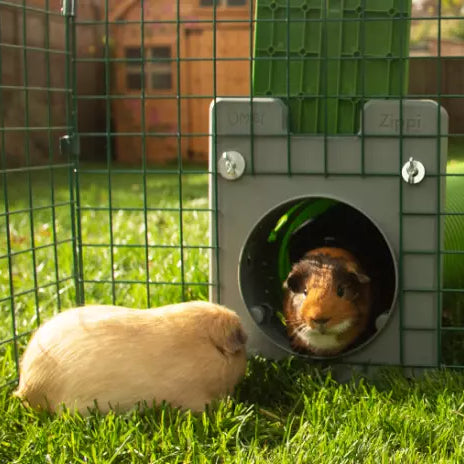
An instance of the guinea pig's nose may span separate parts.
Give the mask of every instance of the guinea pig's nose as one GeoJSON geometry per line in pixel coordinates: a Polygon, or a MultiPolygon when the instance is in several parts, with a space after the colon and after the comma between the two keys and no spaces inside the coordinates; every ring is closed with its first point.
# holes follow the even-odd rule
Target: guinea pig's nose
{"type": "Polygon", "coordinates": [[[324,325],[331,319],[329,318],[316,318],[318,319],[311,318],[311,320],[314,324],[319,325],[324,325]]]}

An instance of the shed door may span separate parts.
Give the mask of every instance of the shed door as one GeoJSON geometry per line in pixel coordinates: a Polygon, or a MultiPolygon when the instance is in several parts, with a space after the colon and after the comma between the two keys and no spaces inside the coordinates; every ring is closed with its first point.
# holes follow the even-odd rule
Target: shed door
{"type": "MultiPolygon", "coordinates": [[[[188,71],[184,77],[185,87],[189,96],[187,108],[188,128],[189,134],[208,134],[209,107],[214,95],[218,97],[227,96],[250,96],[250,64],[249,60],[250,48],[250,29],[245,27],[233,27],[225,28],[221,27],[216,30],[216,64],[213,59],[213,31],[204,29],[191,29],[186,31],[186,53],[188,58],[195,59],[188,62],[188,71]],[[216,82],[214,82],[214,68],[216,68],[216,82]],[[229,58],[229,61],[221,61],[220,58],[229,58]]],[[[208,155],[208,135],[189,137],[189,155],[197,159],[206,159],[208,155]]]]}

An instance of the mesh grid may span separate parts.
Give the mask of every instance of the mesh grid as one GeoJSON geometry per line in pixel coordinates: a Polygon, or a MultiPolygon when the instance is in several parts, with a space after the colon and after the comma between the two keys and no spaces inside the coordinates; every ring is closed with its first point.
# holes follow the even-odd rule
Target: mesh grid
{"type": "MultiPolygon", "coordinates": [[[[461,367],[464,360],[462,314],[464,281],[461,189],[464,123],[462,109],[464,56],[462,15],[438,0],[423,12],[406,0],[351,0],[346,2],[310,0],[280,1],[122,1],[109,0],[89,5],[77,3],[76,16],[63,16],[56,0],[1,2],[0,71],[1,162],[0,247],[1,298],[0,351],[8,366],[2,385],[16,381],[18,358],[30,334],[40,322],[64,307],[93,302],[145,307],[198,298],[205,299],[221,280],[218,256],[228,244],[219,242],[218,201],[208,202],[208,188],[217,191],[217,162],[207,166],[209,143],[214,154],[217,148],[215,112],[210,129],[207,122],[210,103],[222,97],[277,96],[289,105],[283,170],[269,173],[254,148],[260,121],[249,117],[249,162],[246,175],[346,177],[399,177],[406,142],[414,137],[401,122],[385,119],[385,124],[398,124],[400,137],[385,143],[399,143],[396,168],[379,172],[369,162],[369,139],[383,135],[366,131],[362,106],[369,100],[392,98],[400,101],[399,120],[403,122],[403,99],[432,99],[447,109],[450,119],[449,134],[442,134],[438,123],[435,173],[427,174],[437,185],[434,211],[410,210],[404,200],[404,182],[398,181],[400,236],[398,263],[401,330],[414,330],[402,311],[407,297],[421,304],[421,293],[434,293],[438,364],[461,367]],[[403,274],[405,256],[426,259],[428,255],[438,256],[435,288],[408,287],[403,274]],[[346,171],[334,168],[329,156],[331,139],[348,135],[361,137],[359,169],[346,171]],[[433,252],[406,244],[404,230],[410,218],[422,218],[426,229],[428,218],[439,218],[433,252]],[[321,140],[323,157],[319,168],[300,169],[294,153],[295,137],[316,136],[321,140]],[[440,163],[443,136],[448,138],[448,165],[444,172],[440,163]],[[59,151],[59,137],[69,135],[71,150],[59,151]],[[216,276],[208,278],[210,252],[216,261],[216,276]]],[[[250,99],[252,116],[256,102],[250,99]]]]}

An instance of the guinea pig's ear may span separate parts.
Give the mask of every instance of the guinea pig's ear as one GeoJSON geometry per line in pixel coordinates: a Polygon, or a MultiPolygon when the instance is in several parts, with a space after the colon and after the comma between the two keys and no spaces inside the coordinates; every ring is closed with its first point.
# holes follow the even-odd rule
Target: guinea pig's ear
{"type": "Polygon", "coordinates": [[[363,284],[369,283],[371,279],[370,278],[370,277],[365,274],[361,273],[357,272],[359,273],[355,273],[355,275],[360,283],[363,284]]]}
{"type": "Polygon", "coordinates": [[[234,354],[242,350],[247,341],[247,335],[241,327],[238,327],[227,335],[224,345],[224,349],[229,353],[234,354]]]}
{"type": "Polygon", "coordinates": [[[357,279],[359,283],[364,284],[369,283],[371,279],[369,279],[371,278],[362,272],[360,272],[358,268],[352,263],[348,263],[347,265],[347,269],[349,273],[353,274],[356,279],[357,279]]]}
{"type": "Polygon", "coordinates": [[[247,339],[247,335],[237,315],[235,315],[224,313],[217,315],[209,324],[207,328],[211,342],[223,354],[234,354],[244,349],[247,339]]]}
{"type": "Polygon", "coordinates": [[[284,289],[288,289],[295,293],[301,293],[303,292],[308,278],[310,273],[310,265],[308,261],[304,260],[296,264],[292,269],[283,285],[284,289]]]}
{"type": "Polygon", "coordinates": [[[303,281],[304,280],[302,275],[298,272],[291,272],[284,283],[284,288],[287,289],[291,290],[292,292],[297,293],[301,292],[301,289],[303,281]]]}

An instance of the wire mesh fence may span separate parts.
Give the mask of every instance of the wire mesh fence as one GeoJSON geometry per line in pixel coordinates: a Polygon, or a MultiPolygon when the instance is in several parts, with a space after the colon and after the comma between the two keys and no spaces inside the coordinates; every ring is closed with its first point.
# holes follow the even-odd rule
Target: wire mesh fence
{"type": "Polygon", "coordinates": [[[68,31],[65,20],[57,9],[52,9],[49,4],[33,5],[11,2],[1,2],[1,99],[1,177],[2,189],[0,257],[1,263],[2,298],[0,347],[6,376],[0,383],[7,384],[14,380],[17,374],[19,348],[41,321],[42,314],[51,312],[74,301],[74,265],[72,257],[73,244],[76,236],[71,212],[74,203],[70,162],[59,155],[58,136],[69,131],[70,100],[69,69],[71,62],[68,31]]]}
{"type": "MultiPolygon", "coordinates": [[[[387,351],[398,344],[398,364],[408,365],[408,343],[433,352],[426,365],[462,366],[464,358],[461,308],[464,277],[461,194],[464,121],[463,111],[464,21],[458,4],[445,1],[413,2],[405,0],[295,1],[232,0],[64,2],[40,1],[1,2],[0,113],[1,123],[0,300],[0,346],[4,376],[1,385],[16,381],[18,358],[30,334],[40,322],[62,308],[93,302],[145,307],[210,296],[226,304],[242,306],[257,328],[259,324],[251,313],[254,306],[271,307],[271,326],[256,329],[257,339],[265,332],[282,347],[285,330],[279,319],[282,280],[293,252],[289,244],[291,226],[274,227],[301,200],[313,201],[318,196],[357,208],[362,217],[371,218],[392,247],[389,302],[377,316],[387,313],[399,337],[379,344],[387,351]],[[245,176],[236,182],[226,181],[221,173],[221,156],[235,150],[246,158],[245,176]],[[411,155],[426,166],[425,180],[414,190],[402,179],[402,168],[411,155]],[[431,123],[413,103],[426,99],[435,101],[431,123]],[[247,242],[249,235],[263,245],[258,251],[247,242]],[[257,263],[245,268],[246,250],[257,263]],[[372,195],[372,202],[363,206],[363,198],[372,195]],[[268,240],[273,229],[277,241],[268,240]],[[419,338],[407,338],[416,331],[419,338]]],[[[354,227],[352,216],[325,232],[354,227]]]]}

